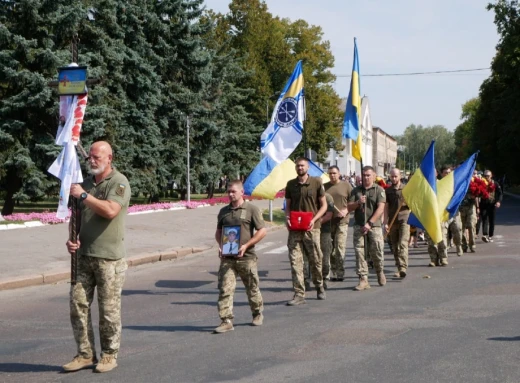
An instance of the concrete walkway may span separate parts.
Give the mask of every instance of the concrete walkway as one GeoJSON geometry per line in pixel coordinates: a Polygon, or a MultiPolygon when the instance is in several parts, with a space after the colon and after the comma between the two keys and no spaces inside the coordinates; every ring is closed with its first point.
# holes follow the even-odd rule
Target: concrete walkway
{"type": "MultiPolygon", "coordinates": [[[[125,241],[129,266],[135,266],[146,263],[169,260],[212,249],[216,245],[214,235],[218,211],[225,205],[217,205],[203,208],[156,212],[147,214],[129,215],[127,220],[125,241]]],[[[0,231],[0,290],[17,288],[35,285],[53,283],[70,279],[70,256],[66,250],[65,244],[68,234],[67,223],[47,226],[0,231]]],[[[262,209],[268,208],[268,200],[252,201],[262,209]]],[[[273,201],[273,208],[282,208],[283,198],[273,201]]]]}

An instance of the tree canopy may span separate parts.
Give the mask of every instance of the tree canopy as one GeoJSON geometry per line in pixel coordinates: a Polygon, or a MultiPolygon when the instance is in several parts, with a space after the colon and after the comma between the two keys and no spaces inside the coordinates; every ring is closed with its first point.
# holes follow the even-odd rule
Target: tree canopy
{"type": "MultiPolygon", "coordinates": [[[[58,181],[46,172],[61,149],[53,141],[58,122],[58,98],[56,90],[48,86],[49,81],[55,80],[58,68],[71,62],[70,43],[75,34],[79,37],[78,64],[88,66],[89,78],[101,78],[101,83],[90,88],[81,140],[86,148],[95,140],[106,139],[114,146],[114,165],[128,176],[134,193],[157,194],[171,179],[185,185],[187,124],[190,123],[191,184],[196,191],[209,191],[222,174],[232,178],[247,175],[259,161],[259,140],[275,101],[273,94],[281,91],[298,60],[303,60],[308,110],[305,125],[308,146],[323,158],[330,147],[337,146],[340,141],[341,112],[337,109],[340,101],[332,86],[335,79],[330,71],[334,63],[329,43],[324,40],[321,28],[300,20],[292,21],[271,16],[263,0],[232,0],[229,14],[224,15],[204,10],[202,0],[87,0],[79,2],[70,0],[16,1],[3,1],[0,11],[0,186],[5,203],[2,214],[12,213],[15,199],[37,199],[58,193],[58,181]]],[[[294,155],[303,154],[302,148],[294,155]]]]}

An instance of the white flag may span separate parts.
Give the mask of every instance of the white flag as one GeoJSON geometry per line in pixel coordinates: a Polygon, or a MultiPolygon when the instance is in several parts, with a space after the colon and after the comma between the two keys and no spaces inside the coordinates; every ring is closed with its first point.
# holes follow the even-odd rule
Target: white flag
{"type": "Polygon", "coordinates": [[[304,91],[304,83],[301,60],[296,66],[291,77],[287,83],[280,96],[275,107],[270,123],[266,130],[261,134],[261,150],[262,154],[269,156],[277,163],[281,163],[289,157],[301,141],[303,132],[303,123],[305,116],[304,91]]]}

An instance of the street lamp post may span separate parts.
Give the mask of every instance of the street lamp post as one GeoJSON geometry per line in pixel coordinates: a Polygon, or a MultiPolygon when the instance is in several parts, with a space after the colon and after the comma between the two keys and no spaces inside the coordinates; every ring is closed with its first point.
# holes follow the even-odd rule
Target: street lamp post
{"type": "MultiPolygon", "coordinates": [[[[268,127],[270,122],[269,113],[269,100],[270,100],[279,96],[281,92],[275,92],[275,93],[270,96],[270,97],[266,99],[266,127],[268,127]]],[[[272,222],[273,220],[273,201],[269,199],[269,221],[272,222]]],[[[261,152],[260,154],[261,158],[263,157],[261,152]]]]}
{"type": "Polygon", "coordinates": [[[189,204],[191,197],[191,193],[190,188],[191,190],[190,181],[190,148],[189,144],[190,134],[190,118],[188,115],[186,124],[187,130],[187,136],[186,134],[187,140],[187,191],[187,201],[189,204]]]}

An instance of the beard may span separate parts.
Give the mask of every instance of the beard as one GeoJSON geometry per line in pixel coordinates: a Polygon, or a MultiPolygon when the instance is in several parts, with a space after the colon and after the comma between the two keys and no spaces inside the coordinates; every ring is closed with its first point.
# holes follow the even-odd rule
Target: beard
{"type": "Polygon", "coordinates": [[[107,166],[100,166],[96,168],[89,167],[89,173],[93,175],[97,175],[101,174],[105,171],[106,167],[107,166]]]}

